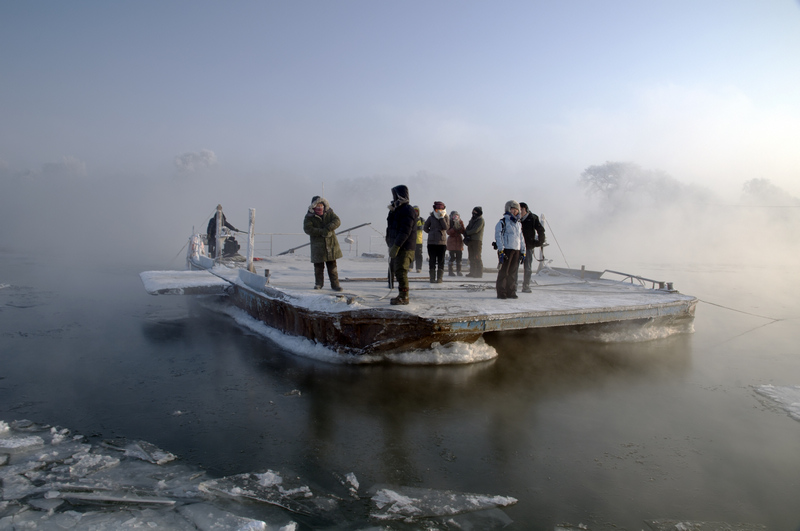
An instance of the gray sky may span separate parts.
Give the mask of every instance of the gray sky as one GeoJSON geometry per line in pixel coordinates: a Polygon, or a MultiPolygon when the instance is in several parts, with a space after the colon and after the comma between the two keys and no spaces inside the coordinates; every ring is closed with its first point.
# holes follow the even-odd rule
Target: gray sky
{"type": "MultiPolygon", "coordinates": [[[[201,206],[181,213],[202,220],[219,201],[237,207],[237,223],[245,225],[245,206],[276,213],[288,202],[300,212],[324,184],[326,193],[343,195],[336,182],[378,176],[395,185],[423,172],[447,183],[411,197],[421,204],[457,196],[453,189],[472,188],[454,207],[466,215],[474,204],[509,199],[570,197],[583,168],[608,161],[630,161],[736,200],[746,180],[765,177],[794,196],[800,196],[800,5],[792,0],[626,1],[312,1],[211,1],[37,1],[0,3],[0,174],[5,181],[24,174],[31,178],[93,179],[111,190],[133,190],[144,181],[163,194],[164,206],[190,196],[201,206]],[[208,174],[226,185],[210,191],[208,174]],[[185,193],[195,183],[205,190],[185,193]]],[[[369,202],[380,203],[382,222],[389,189],[369,202]]],[[[366,221],[354,214],[344,224],[366,221]]],[[[134,196],[121,192],[122,202],[134,196]]]]}

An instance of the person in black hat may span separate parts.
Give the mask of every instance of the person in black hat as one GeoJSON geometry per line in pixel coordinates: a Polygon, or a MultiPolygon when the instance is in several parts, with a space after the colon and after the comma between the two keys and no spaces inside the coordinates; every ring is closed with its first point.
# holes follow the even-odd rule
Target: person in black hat
{"type": "Polygon", "coordinates": [[[531,293],[530,285],[532,274],[533,248],[542,246],[545,241],[545,230],[538,216],[530,211],[528,205],[524,202],[520,202],[520,221],[527,251],[524,258],[523,265],[524,271],[523,276],[522,293],[531,293]]]}
{"type": "Polygon", "coordinates": [[[393,270],[398,286],[398,296],[389,300],[392,305],[409,305],[409,290],[408,271],[415,258],[416,238],[416,232],[415,228],[417,216],[409,201],[409,191],[405,185],[399,185],[392,188],[393,199],[389,206],[390,213],[387,217],[387,224],[386,241],[389,246],[389,254],[393,270]]]}
{"type": "Polygon", "coordinates": [[[226,220],[225,216],[222,211],[222,206],[218,203],[214,216],[211,217],[207,226],[207,238],[209,253],[209,258],[216,259],[216,242],[217,218],[221,215],[220,227],[226,227],[235,232],[241,232],[226,220]]]}
{"type": "Polygon", "coordinates": [[[466,227],[464,237],[464,242],[467,246],[470,269],[466,276],[476,278],[482,278],[483,274],[482,253],[482,241],[485,225],[482,208],[481,206],[476,206],[472,211],[472,216],[466,227]]]}

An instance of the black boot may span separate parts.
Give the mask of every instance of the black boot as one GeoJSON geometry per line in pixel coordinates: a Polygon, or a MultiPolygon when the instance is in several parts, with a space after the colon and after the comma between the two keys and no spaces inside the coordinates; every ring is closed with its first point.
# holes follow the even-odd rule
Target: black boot
{"type": "Polygon", "coordinates": [[[428,272],[430,272],[430,283],[436,283],[436,270],[434,269],[432,269],[428,272]]]}
{"type": "Polygon", "coordinates": [[[338,269],[336,265],[332,265],[334,266],[328,269],[330,283],[331,285],[331,289],[335,291],[343,291],[340,285],[338,277],[338,269]]]}
{"type": "Polygon", "coordinates": [[[315,278],[315,282],[314,289],[322,289],[324,282],[324,263],[318,263],[320,264],[315,263],[314,266],[315,278]]]}
{"type": "Polygon", "coordinates": [[[400,288],[399,292],[397,297],[390,299],[390,305],[409,305],[408,289],[404,289],[400,288]]]}

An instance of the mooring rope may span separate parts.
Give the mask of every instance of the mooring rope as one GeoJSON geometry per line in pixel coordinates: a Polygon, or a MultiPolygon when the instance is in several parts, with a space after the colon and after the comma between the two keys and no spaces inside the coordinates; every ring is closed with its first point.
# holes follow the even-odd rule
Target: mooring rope
{"type": "Polygon", "coordinates": [[[547,227],[551,234],[558,248],[561,253],[565,263],[567,266],[567,268],[571,269],[565,256],[551,227],[546,217],[545,218],[545,222],[547,225],[547,227]]]}
{"type": "Polygon", "coordinates": [[[739,313],[769,320],[773,322],[777,322],[785,320],[784,318],[778,319],[741,310],[710,302],[705,300],[699,299],[697,301],[739,313]]]}

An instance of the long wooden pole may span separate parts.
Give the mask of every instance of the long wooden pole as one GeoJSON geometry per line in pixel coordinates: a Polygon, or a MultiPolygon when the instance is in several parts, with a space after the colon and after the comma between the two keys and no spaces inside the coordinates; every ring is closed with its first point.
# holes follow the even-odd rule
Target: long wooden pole
{"type": "MultiPolygon", "coordinates": [[[[367,223],[364,223],[356,226],[341,230],[335,233],[337,235],[347,232],[351,231],[364,226],[371,225],[371,221],[367,223]]],[[[292,253],[296,250],[310,245],[310,242],[309,242],[302,245],[289,249],[278,254],[277,256],[279,256],[287,254],[292,253]]]]}

